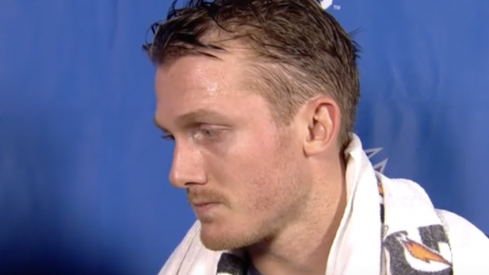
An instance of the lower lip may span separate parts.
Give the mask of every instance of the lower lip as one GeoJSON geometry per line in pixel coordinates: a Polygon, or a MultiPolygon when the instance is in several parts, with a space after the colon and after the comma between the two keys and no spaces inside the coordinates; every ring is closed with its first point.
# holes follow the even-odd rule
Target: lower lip
{"type": "Polygon", "coordinates": [[[205,203],[207,204],[203,204],[195,205],[193,206],[194,210],[198,216],[204,215],[208,213],[210,211],[217,206],[218,206],[218,203],[205,203]]]}

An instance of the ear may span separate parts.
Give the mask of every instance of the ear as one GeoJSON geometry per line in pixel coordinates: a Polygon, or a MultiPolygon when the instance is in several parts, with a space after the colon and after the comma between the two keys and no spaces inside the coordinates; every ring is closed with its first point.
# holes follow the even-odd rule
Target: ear
{"type": "Polygon", "coordinates": [[[307,120],[307,137],[304,141],[304,153],[309,156],[315,155],[329,150],[338,146],[338,138],[341,122],[341,115],[339,107],[335,101],[332,98],[321,96],[307,103],[305,115],[307,120]]]}

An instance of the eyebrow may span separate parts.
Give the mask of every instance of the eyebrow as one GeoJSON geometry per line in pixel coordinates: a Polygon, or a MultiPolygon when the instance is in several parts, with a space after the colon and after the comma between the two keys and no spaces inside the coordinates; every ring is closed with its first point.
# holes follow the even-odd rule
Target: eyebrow
{"type": "MultiPolygon", "coordinates": [[[[190,126],[197,123],[198,121],[211,120],[224,120],[225,118],[223,115],[214,111],[206,109],[199,109],[194,111],[181,115],[176,119],[176,123],[181,126],[186,127],[190,126]]],[[[170,132],[164,128],[161,124],[159,124],[155,117],[153,117],[153,121],[155,125],[163,131],[166,132],[170,132]]]]}

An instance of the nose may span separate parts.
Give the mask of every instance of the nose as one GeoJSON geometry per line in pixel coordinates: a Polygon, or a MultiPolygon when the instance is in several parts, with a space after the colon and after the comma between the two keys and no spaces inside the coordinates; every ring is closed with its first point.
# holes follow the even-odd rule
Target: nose
{"type": "Polygon", "coordinates": [[[170,183],[175,187],[180,188],[186,188],[192,185],[199,184],[206,184],[206,177],[205,172],[203,166],[203,160],[202,155],[199,150],[188,145],[175,143],[175,145],[172,163],[169,178],[170,183]]]}

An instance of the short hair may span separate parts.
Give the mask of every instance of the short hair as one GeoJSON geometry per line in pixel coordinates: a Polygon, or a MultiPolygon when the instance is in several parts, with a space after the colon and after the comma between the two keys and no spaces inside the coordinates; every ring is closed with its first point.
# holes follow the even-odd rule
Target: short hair
{"type": "Polygon", "coordinates": [[[250,78],[269,102],[276,121],[287,124],[292,120],[301,105],[311,98],[321,94],[331,96],[339,106],[341,114],[341,127],[339,137],[340,145],[344,147],[348,144],[350,132],[353,132],[357,105],[360,97],[358,71],[356,62],[359,50],[358,46],[334,18],[324,10],[316,0],[191,0],[178,9],[174,0],[165,20],[154,23],[151,27],[153,34],[153,40],[142,46],[156,65],[164,65],[182,56],[195,55],[204,55],[213,57],[213,51],[223,51],[227,50],[221,44],[208,41],[207,37],[218,33],[249,46],[257,61],[250,72],[254,75],[250,78]]]}

